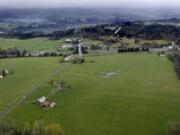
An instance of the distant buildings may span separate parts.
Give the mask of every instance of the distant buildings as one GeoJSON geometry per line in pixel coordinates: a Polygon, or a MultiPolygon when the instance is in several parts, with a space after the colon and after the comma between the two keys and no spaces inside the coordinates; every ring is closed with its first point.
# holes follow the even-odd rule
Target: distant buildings
{"type": "Polygon", "coordinates": [[[75,38],[73,39],[67,39],[65,40],[63,46],[62,44],[62,49],[70,49],[75,47],[84,40],[80,39],[77,39],[75,38]]]}

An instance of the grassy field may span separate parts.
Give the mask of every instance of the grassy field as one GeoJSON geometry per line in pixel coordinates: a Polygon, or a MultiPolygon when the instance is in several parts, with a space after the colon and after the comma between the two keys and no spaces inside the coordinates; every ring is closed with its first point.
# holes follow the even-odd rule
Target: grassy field
{"type": "Polygon", "coordinates": [[[34,50],[45,50],[52,49],[58,47],[64,43],[64,39],[60,40],[49,40],[45,38],[36,38],[24,40],[14,39],[8,39],[0,38],[0,48],[4,49],[17,47],[19,49],[34,50]]]}
{"type": "MultiPolygon", "coordinates": [[[[50,93],[53,87],[48,83],[45,84],[24,101],[13,111],[6,117],[15,119],[17,126],[21,128],[21,125],[25,122],[32,122],[35,120],[42,120],[46,122],[60,122],[65,131],[65,135],[162,135],[165,131],[168,121],[180,121],[180,82],[178,81],[172,65],[167,59],[166,57],[158,57],[154,55],[144,54],[124,54],[120,55],[91,57],[88,58],[86,64],[80,65],[69,65],[64,71],[59,73],[53,80],[62,80],[71,85],[71,88],[67,88],[63,94],[52,96],[50,93]],[[47,96],[52,101],[57,102],[57,108],[50,110],[45,110],[38,107],[29,102],[41,96],[47,96]],[[105,78],[103,75],[108,72],[111,72],[116,71],[117,75],[110,78],[105,78]],[[88,62],[93,59],[95,63],[88,62]]],[[[49,59],[51,58],[43,59],[36,58],[32,59],[23,59],[1,60],[1,66],[11,68],[16,73],[5,80],[0,80],[0,90],[3,95],[1,95],[1,106],[22,92],[22,88],[29,87],[39,79],[45,78],[45,75],[49,74],[57,65],[58,58],[49,59]],[[28,66],[33,65],[33,69],[28,66]]]]}
{"type": "Polygon", "coordinates": [[[17,98],[22,97],[23,97],[24,94],[35,85],[37,84],[48,77],[51,73],[59,67],[59,64],[57,59],[53,58],[22,58],[18,59],[1,59],[0,62],[0,69],[4,69],[7,68],[7,69],[12,71],[13,73],[9,75],[5,78],[4,79],[0,79],[0,110],[4,109],[6,107],[13,102],[17,100],[17,98]]]}
{"type": "MultiPolygon", "coordinates": [[[[15,48],[15,47],[22,50],[23,49],[31,51],[41,50],[45,50],[56,49],[56,48],[61,46],[64,42],[66,38],[63,38],[59,40],[49,40],[46,38],[36,38],[24,40],[14,39],[10,39],[0,38],[0,48],[3,49],[11,48],[15,48]]],[[[99,41],[88,39],[84,39],[83,44],[87,45],[96,44],[101,44],[101,42],[99,41]]]]}
{"type": "Polygon", "coordinates": [[[83,44],[88,45],[96,44],[94,45],[98,44],[102,45],[104,43],[101,41],[89,39],[84,39],[83,44]]]}

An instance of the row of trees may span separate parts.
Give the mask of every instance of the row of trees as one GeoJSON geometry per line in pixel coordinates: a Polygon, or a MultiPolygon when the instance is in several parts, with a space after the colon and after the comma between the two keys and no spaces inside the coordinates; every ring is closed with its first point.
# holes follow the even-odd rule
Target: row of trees
{"type": "Polygon", "coordinates": [[[175,26],[169,25],[153,24],[149,25],[145,25],[143,22],[139,23],[135,21],[136,22],[131,22],[127,21],[129,22],[123,22],[116,24],[118,23],[107,24],[99,25],[88,27],[77,29],[72,29],[57,31],[48,34],[41,32],[31,32],[27,33],[19,32],[14,31],[16,32],[7,33],[7,37],[16,37],[21,39],[25,39],[37,37],[48,37],[55,40],[63,37],[72,36],[78,36],[95,39],[99,39],[102,36],[106,36],[113,35],[119,37],[138,38],[152,40],[160,39],[164,39],[175,40],[180,38],[180,28],[175,26]],[[119,28],[121,28],[116,35],[114,35],[116,30],[119,28]],[[107,29],[108,27],[113,28],[111,29],[107,29]]]}
{"type": "Polygon", "coordinates": [[[144,52],[148,52],[149,50],[149,48],[141,48],[135,47],[137,48],[120,48],[118,49],[118,53],[131,52],[140,52],[140,51],[144,52]]]}
{"type": "Polygon", "coordinates": [[[169,54],[168,56],[170,60],[174,63],[175,70],[179,79],[180,79],[180,52],[176,52],[176,53],[169,54]]]}
{"type": "Polygon", "coordinates": [[[28,51],[24,50],[22,51],[15,48],[14,49],[0,50],[0,58],[13,57],[24,57],[27,52],[28,51]]]}
{"type": "Polygon", "coordinates": [[[24,124],[24,128],[21,130],[16,129],[14,125],[13,127],[14,124],[10,123],[1,123],[0,126],[0,135],[64,135],[63,131],[60,125],[60,124],[57,123],[53,124],[44,124],[44,122],[40,121],[35,121],[32,125],[28,123],[24,124]]]}

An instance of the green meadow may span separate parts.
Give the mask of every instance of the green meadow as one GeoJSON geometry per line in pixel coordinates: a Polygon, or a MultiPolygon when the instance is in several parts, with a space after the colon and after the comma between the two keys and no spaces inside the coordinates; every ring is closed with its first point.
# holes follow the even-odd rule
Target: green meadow
{"type": "Polygon", "coordinates": [[[62,45],[64,41],[64,39],[60,40],[49,40],[46,38],[36,38],[23,40],[17,39],[0,38],[0,47],[1,49],[14,48],[23,49],[32,51],[37,50],[46,50],[53,49],[62,45]]]}
{"type": "Polygon", "coordinates": [[[9,70],[13,72],[13,73],[9,75],[5,78],[0,80],[0,110],[7,107],[13,102],[14,102],[19,98],[23,97],[23,95],[29,91],[35,86],[40,83],[52,74],[54,70],[56,70],[59,66],[58,62],[57,64],[57,59],[53,58],[23,58],[15,59],[17,58],[13,59],[0,59],[0,70],[8,68],[7,69],[9,70]]]}
{"type": "Polygon", "coordinates": [[[40,87],[29,96],[3,119],[14,119],[18,128],[22,128],[23,123],[27,122],[31,123],[35,120],[41,120],[47,123],[58,122],[62,125],[66,135],[163,135],[166,129],[168,122],[180,122],[180,81],[178,80],[174,71],[173,64],[165,57],[158,57],[155,55],[140,53],[138,54],[123,54],[107,56],[90,57],[86,58],[86,63],[81,65],[63,64],[59,62],[60,57],[54,58],[36,58],[8,59],[0,60],[0,68],[5,67],[11,69],[14,73],[0,81],[0,105],[1,109],[8,103],[12,102],[20,96],[27,92],[25,90],[30,88],[40,80],[44,80],[56,70],[65,67],[62,71],[58,72],[51,80],[59,81],[63,81],[71,87],[65,88],[64,92],[56,95],[52,95],[50,94],[53,88],[48,81],[40,87]],[[42,96],[46,96],[49,100],[57,103],[57,107],[53,109],[43,109],[35,105],[30,102],[42,96]],[[106,77],[105,73],[116,72],[114,76],[106,77]]]}
{"type": "MultiPolygon", "coordinates": [[[[48,50],[55,49],[63,45],[65,40],[66,40],[66,38],[62,38],[58,40],[50,40],[47,38],[35,38],[23,40],[17,39],[0,38],[0,49],[2,49],[15,48],[15,47],[21,50],[25,50],[24,49],[29,51],[33,51],[48,50]]],[[[84,39],[82,43],[86,45],[97,44],[102,44],[102,42],[100,41],[88,39],[84,39]]],[[[75,37],[70,37],[70,39],[77,38],[75,37]]]]}

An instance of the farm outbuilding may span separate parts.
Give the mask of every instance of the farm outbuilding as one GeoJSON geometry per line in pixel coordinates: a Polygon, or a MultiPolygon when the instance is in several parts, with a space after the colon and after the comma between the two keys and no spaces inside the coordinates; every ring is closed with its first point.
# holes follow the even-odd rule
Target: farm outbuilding
{"type": "Polygon", "coordinates": [[[50,105],[50,108],[54,108],[56,105],[55,101],[54,103],[53,101],[50,105]]]}
{"type": "Polygon", "coordinates": [[[46,97],[44,96],[42,97],[38,99],[37,98],[37,102],[40,107],[47,108],[53,108],[57,105],[55,104],[57,103],[48,101],[46,97]]]}
{"type": "Polygon", "coordinates": [[[39,103],[43,103],[48,99],[44,96],[40,98],[37,100],[39,103]]]}
{"type": "Polygon", "coordinates": [[[3,75],[0,75],[1,80],[3,77],[3,75]]]}
{"type": "Polygon", "coordinates": [[[46,101],[42,103],[39,105],[42,107],[48,108],[49,107],[51,103],[48,101],[46,101]]]}

